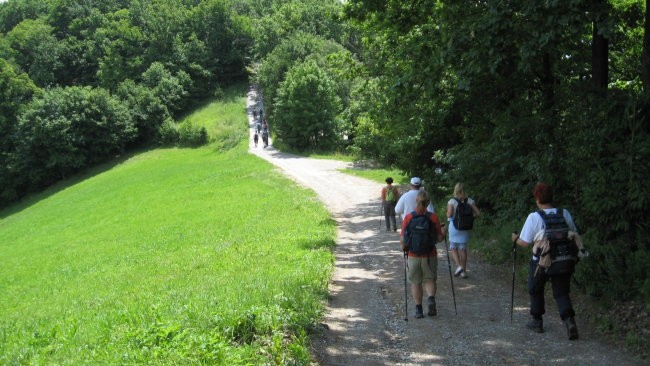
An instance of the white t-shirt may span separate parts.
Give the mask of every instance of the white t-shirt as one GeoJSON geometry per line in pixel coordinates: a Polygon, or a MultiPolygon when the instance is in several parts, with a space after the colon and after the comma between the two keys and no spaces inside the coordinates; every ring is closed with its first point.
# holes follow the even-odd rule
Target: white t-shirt
{"type": "MultiPolygon", "coordinates": [[[[520,239],[528,243],[532,246],[534,242],[534,237],[539,231],[544,229],[544,222],[541,216],[536,211],[529,214],[523,226],[519,235],[520,239]]],[[[576,232],[577,230],[571,215],[569,211],[563,208],[563,216],[565,219],[570,230],[576,232]]],[[[543,210],[548,214],[553,213],[557,213],[557,208],[552,208],[543,210]]],[[[535,260],[536,258],[534,255],[533,257],[535,260]]]]}
{"type": "MultiPolygon", "coordinates": [[[[398,201],[395,208],[395,212],[401,215],[402,219],[405,219],[406,214],[410,213],[415,210],[416,206],[416,198],[419,191],[418,189],[412,189],[402,195],[398,201]]],[[[427,208],[428,211],[435,213],[434,206],[430,203],[427,208]]]]}

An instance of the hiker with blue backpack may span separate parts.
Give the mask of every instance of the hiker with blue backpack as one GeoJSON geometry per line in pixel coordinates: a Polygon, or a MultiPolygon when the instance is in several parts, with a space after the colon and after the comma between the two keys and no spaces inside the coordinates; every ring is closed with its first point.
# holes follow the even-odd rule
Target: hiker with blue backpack
{"type": "Polygon", "coordinates": [[[529,214],[520,233],[512,232],[513,249],[517,245],[524,247],[532,246],[533,250],[529,276],[530,312],[531,318],[525,326],[535,332],[544,333],[543,318],[545,311],[544,289],[547,282],[551,282],[553,295],[562,320],[566,327],[569,340],[578,339],[578,329],[574,318],[575,314],[570,297],[570,282],[582,245],[574,222],[568,210],[554,207],[553,200],[553,192],[552,187],[544,183],[537,183],[532,191],[538,210],[529,214]]]}
{"type": "Polygon", "coordinates": [[[467,278],[466,270],[467,268],[467,246],[473,226],[474,218],[480,216],[480,211],[472,198],[468,197],[464,190],[464,184],[459,182],[455,185],[453,197],[447,202],[447,219],[449,223],[449,248],[452,254],[452,257],[456,265],[454,276],[458,277],[467,278]]]}
{"type": "Polygon", "coordinates": [[[437,258],[436,243],[442,241],[444,237],[438,217],[435,213],[427,210],[430,200],[428,193],[423,190],[418,190],[416,197],[416,204],[412,212],[407,213],[402,223],[402,228],[400,238],[401,247],[407,259],[408,275],[408,281],[411,285],[411,292],[416,308],[414,318],[424,318],[422,301],[424,290],[427,294],[428,316],[437,316],[435,297],[437,289],[436,283],[437,277],[437,258]]]}
{"type": "Polygon", "coordinates": [[[396,215],[395,210],[395,206],[399,198],[399,193],[398,188],[392,185],[393,181],[393,177],[387,177],[385,181],[388,184],[382,188],[381,193],[382,205],[383,213],[385,217],[386,227],[386,231],[391,231],[391,222],[392,224],[393,231],[397,231],[396,215]]]}

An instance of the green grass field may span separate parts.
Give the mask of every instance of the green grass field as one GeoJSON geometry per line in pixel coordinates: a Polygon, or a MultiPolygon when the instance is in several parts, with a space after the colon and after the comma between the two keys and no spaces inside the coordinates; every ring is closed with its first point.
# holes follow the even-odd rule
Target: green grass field
{"type": "MultiPolygon", "coordinates": [[[[44,364],[84,365],[111,364],[309,364],[308,332],[321,315],[333,262],[335,224],[312,192],[303,190],[275,171],[271,165],[247,153],[245,141],[232,150],[217,153],[214,145],[193,149],[158,149],[139,153],[67,183],[63,183],[42,194],[0,212],[0,365],[44,364]]],[[[215,113],[209,119],[218,125],[220,116],[215,113]]],[[[243,96],[228,102],[243,105],[243,96]]]]}

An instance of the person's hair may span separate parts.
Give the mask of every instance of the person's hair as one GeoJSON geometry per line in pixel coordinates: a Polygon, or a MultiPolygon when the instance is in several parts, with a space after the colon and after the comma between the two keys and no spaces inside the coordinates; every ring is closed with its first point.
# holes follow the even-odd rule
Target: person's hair
{"type": "Polygon", "coordinates": [[[391,177],[389,177],[385,179],[386,183],[391,184],[393,183],[393,178],[391,177]]]}
{"type": "Polygon", "coordinates": [[[454,197],[459,198],[466,198],[466,195],[464,191],[464,187],[463,183],[457,182],[454,189],[454,197]]]}
{"type": "Polygon", "coordinates": [[[553,199],[553,191],[551,186],[547,184],[539,182],[535,186],[532,192],[533,196],[542,204],[547,204],[552,203],[553,199]]]}
{"type": "Polygon", "coordinates": [[[416,209],[425,209],[425,211],[431,201],[427,192],[423,190],[422,190],[420,191],[419,191],[416,197],[416,209]]]}

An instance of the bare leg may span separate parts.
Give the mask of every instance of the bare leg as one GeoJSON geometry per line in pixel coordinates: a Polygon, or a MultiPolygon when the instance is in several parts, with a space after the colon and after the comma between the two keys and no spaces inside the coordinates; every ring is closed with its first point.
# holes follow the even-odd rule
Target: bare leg
{"type": "Polygon", "coordinates": [[[428,297],[435,296],[437,289],[437,285],[435,281],[433,280],[426,280],[425,284],[424,282],[424,287],[427,293],[427,295],[428,297]]]}
{"type": "Polygon", "coordinates": [[[412,294],[415,304],[416,305],[421,305],[422,303],[423,290],[421,284],[411,284],[412,294]]]}
{"type": "Polygon", "coordinates": [[[462,249],[459,254],[460,260],[460,266],[464,269],[462,270],[466,270],[467,258],[467,251],[466,249],[462,249]]]}
{"type": "Polygon", "coordinates": [[[463,268],[465,268],[461,265],[461,261],[459,260],[459,256],[458,249],[451,249],[452,257],[457,267],[460,266],[463,268]]]}

